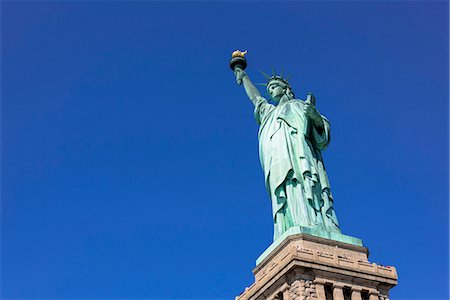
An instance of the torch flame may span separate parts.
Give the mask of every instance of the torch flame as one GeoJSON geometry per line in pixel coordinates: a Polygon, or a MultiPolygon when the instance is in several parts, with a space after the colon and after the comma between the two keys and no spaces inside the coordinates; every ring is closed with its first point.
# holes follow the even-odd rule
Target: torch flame
{"type": "Polygon", "coordinates": [[[237,50],[232,53],[232,58],[239,57],[244,57],[244,56],[247,52],[247,50],[242,52],[243,51],[237,50]]]}

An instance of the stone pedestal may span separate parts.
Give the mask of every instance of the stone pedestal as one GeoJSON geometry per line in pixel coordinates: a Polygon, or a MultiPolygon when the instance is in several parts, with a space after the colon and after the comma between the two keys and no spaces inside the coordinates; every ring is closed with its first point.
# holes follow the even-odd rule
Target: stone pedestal
{"type": "Polygon", "coordinates": [[[365,247],[324,238],[303,234],[293,234],[285,238],[259,261],[253,272],[255,276],[255,282],[240,295],[235,300],[389,300],[388,291],[397,284],[397,273],[395,268],[378,265],[368,261],[368,251],[365,247]]]}

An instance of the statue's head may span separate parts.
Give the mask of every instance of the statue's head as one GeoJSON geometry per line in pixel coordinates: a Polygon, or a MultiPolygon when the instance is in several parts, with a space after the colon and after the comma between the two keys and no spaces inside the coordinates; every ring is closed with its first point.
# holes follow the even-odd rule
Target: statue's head
{"type": "Polygon", "coordinates": [[[268,80],[267,87],[267,91],[271,98],[274,102],[278,103],[280,100],[284,95],[289,99],[294,99],[294,94],[291,87],[286,79],[282,78],[283,77],[276,75],[272,75],[268,80]]]}

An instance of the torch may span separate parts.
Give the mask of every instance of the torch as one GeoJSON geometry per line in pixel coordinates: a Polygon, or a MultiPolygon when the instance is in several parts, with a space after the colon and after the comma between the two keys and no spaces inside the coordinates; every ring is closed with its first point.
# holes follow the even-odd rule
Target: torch
{"type": "Polygon", "coordinates": [[[237,66],[243,70],[247,67],[247,61],[244,56],[247,52],[248,51],[243,51],[237,50],[232,53],[232,57],[229,64],[230,68],[234,71],[237,66]]]}

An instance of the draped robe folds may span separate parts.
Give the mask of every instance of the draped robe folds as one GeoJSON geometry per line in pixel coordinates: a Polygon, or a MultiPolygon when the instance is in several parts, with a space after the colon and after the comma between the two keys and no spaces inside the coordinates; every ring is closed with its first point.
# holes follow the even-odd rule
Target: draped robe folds
{"type": "Polygon", "coordinates": [[[301,100],[290,100],[285,103],[275,106],[267,102],[266,98],[258,97],[255,106],[255,118],[260,127],[258,136],[259,140],[259,152],[261,164],[264,171],[266,188],[271,198],[274,223],[274,240],[289,228],[293,226],[300,226],[309,227],[331,231],[340,232],[338,221],[333,208],[333,200],[321,153],[330,142],[330,125],[328,120],[322,116],[324,128],[320,129],[316,128],[305,114],[304,109],[305,102],[301,100]]]}

